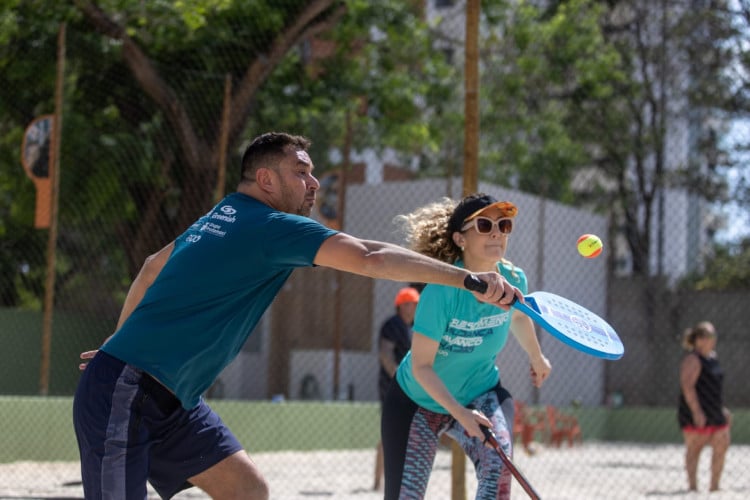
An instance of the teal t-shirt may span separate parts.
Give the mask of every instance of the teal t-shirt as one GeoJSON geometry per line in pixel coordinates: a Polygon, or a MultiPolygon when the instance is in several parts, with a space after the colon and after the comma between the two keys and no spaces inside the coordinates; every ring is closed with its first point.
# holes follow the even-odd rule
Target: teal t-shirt
{"type": "MultiPolygon", "coordinates": [[[[445,286],[429,284],[424,288],[417,307],[413,331],[440,343],[433,365],[433,369],[459,403],[466,405],[496,385],[499,379],[499,372],[495,362],[496,357],[507,341],[512,311],[505,311],[493,305],[477,301],[470,291],[445,286]]],[[[396,379],[403,390],[415,403],[431,411],[444,414],[448,412],[427,393],[413,375],[410,350],[397,369],[396,379]]],[[[527,294],[527,279],[522,270],[510,264],[498,263],[498,270],[511,284],[519,288],[523,293],[527,294]]],[[[464,267],[460,261],[455,264],[464,267]]]]}
{"type": "Polygon", "coordinates": [[[102,348],[106,352],[151,374],[175,393],[185,408],[191,408],[198,404],[202,393],[208,389],[218,375],[236,356],[265,311],[294,269],[311,265],[322,243],[336,232],[310,218],[280,212],[242,193],[233,193],[226,197],[175,240],[174,250],[154,283],[150,286],[142,300],[122,326],[102,348]]]}

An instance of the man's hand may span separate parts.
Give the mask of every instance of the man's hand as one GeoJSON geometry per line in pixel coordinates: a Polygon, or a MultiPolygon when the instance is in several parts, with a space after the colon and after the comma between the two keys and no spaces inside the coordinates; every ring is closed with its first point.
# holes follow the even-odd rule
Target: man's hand
{"type": "Polygon", "coordinates": [[[513,286],[502,276],[495,272],[486,272],[482,273],[474,273],[468,276],[474,276],[478,278],[479,282],[469,277],[464,282],[467,289],[472,290],[475,296],[478,300],[496,305],[502,309],[509,310],[512,303],[517,300],[523,303],[524,299],[522,292],[517,288],[513,286]]]}

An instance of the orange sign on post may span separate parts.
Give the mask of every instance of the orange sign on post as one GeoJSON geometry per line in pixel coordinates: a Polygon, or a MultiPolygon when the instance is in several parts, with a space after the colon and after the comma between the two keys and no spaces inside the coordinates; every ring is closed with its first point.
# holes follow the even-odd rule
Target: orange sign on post
{"type": "Polygon", "coordinates": [[[52,215],[51,206],[52,192],[51,171],[54,167],[51,156],[51,146],[54,121],[54,115],[43,115],[32,121],[25,131],[21,151],[21,161],[27,176],[35,183],[36,193],[35,228],[50,228],[52,215]]]}

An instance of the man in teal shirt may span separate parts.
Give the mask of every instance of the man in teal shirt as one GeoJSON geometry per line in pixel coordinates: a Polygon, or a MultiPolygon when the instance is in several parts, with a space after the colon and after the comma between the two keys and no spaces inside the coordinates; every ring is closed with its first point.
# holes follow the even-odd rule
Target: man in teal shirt
{"type": "MultiPolygon", "coordinates": [[[[283,133],[270,133],[257,137],[243,153],[238,191],[226,197],[170,244],[148,258],[130,287],[114,334],[98,350],[81,353],[83,373],[74,399],[74,425],[80,453],[85,498],[146,498],[147,480],[164,499],[190,486],[198,486],[213,498],[269,498],[265,479],[231,432],[200,397],[235,356],[294,268],[316,265],[376,278],[462,287],[470,272],[390,244],[360,239],[332,230],[309,218],[320,185],[313,175],[313,163],[307,153],[308,139],[283,133]]],[[[520,292],[494,271],[474,275],[490,284],[486,294],[474,294],[477,298],[505,309],[520,292]]]]}

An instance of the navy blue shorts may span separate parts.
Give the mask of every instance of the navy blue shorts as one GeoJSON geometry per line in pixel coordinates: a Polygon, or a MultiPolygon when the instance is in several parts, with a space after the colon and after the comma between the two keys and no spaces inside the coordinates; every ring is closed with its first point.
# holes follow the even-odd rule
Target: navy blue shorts
{"type": "Polygon", "coordinates": [[[177,398],[162,385],[146,373],[100,350],[83,372],[75,396],[73,408],[74,425],[80,453],[83,486],[86,499],[118,498],[127,499],[145,499],[147,495],[146,482],[150,483],[161,497],[170,498],[180,491],[192,486],[187,479],[202,472],[243,448],[216,413],[202,400],[199,405],[189,410],[184,409],[177,398]]]}

